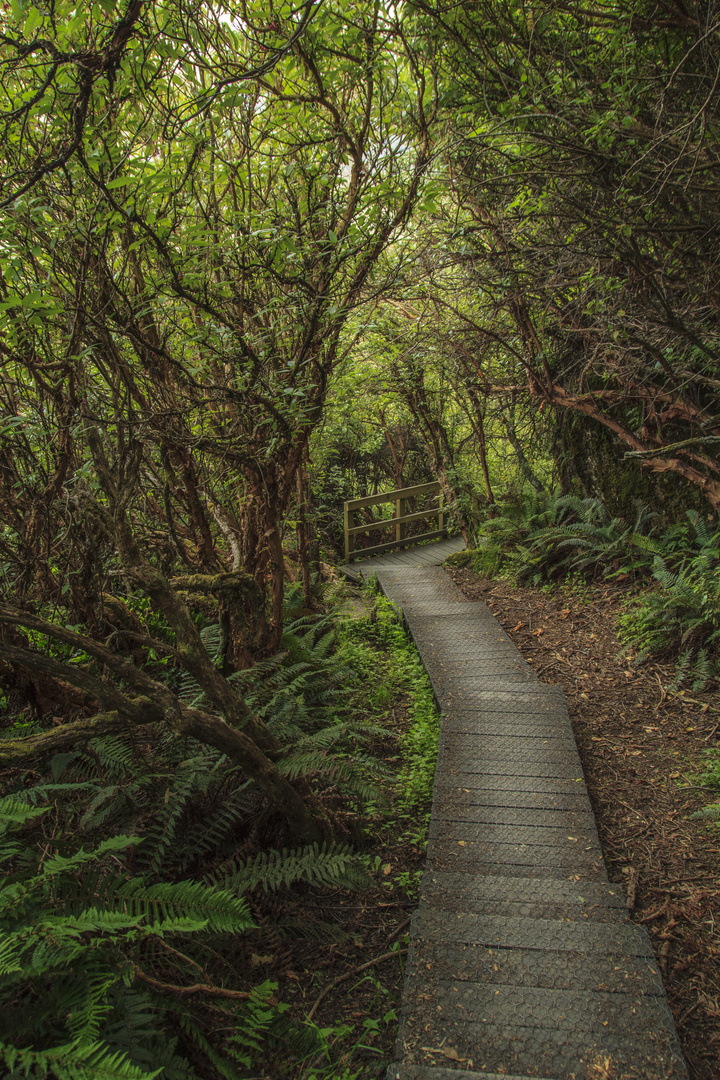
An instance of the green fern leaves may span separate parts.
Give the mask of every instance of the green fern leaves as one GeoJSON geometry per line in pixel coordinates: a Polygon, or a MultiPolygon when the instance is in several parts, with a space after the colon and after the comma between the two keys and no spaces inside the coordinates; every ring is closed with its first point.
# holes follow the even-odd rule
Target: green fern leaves
{"type": "Polygon", "coordinates": [[[301,882],[312,885],[336,888],[355,888],[367,886],[370,880],[364,860],[346,845],[322,843],[290,850],[274,851],[264,851],[249,860],[236,863],[231,871],[219,882],[225,889],[244,893],[260,886],[266,891],[274,891],[301,882]]]}
{"type": "Polygon", "coordinates": [[[675,684],[690,680],[694,689],[700,689],[718,673],[718,642],[720,638],[720,533],[712,534],[695,512],[687,514],[693,535],[682,534],[683,546],[674,552],[672,543],[667,543],[663,556],[656,554],[651,572],[659,588],[645,592],[620,620],[622,641],[639,649],[641,659],[650,655],[677,661],[675,684]]]}
{"type": "Polygon", "coordinates": [[[0,1055],[11,1077],[53,1077],[57,1080],[151,1080],[162,1072],[160,1068],[149,1072],[133,1064],[125,1053],[113,1050],[100,1041],[85,1043],[78,1041],[44,1051],[24,1050],[0,1043],[0,1055]]]}
{"type": "Polygon", "coordinates": [[[121,885],[108,896],[108,902],[120,906],[129,913],[143,919],[157,931],[185,921],[194,927],[205,928],[218,932],[241,933],[253,928],[254,924],[245,901],[225,890],[191,881],[148,885],[141,879],[132,879],[121,885]]]}

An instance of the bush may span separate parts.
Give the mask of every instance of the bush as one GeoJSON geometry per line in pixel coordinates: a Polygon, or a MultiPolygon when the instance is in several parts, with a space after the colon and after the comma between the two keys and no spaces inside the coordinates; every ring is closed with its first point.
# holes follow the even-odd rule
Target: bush
{"type": "Polygon", "coordinates": [[[451,565],[470,565],[481,578],[493,577],[501,571],[504,575],[521,583],[528,582],[538,586],[542,582],[579,574],[588,579],[599,576],[606,578],[626,573],[649,572],[653,556],[664,551],[661,542],[651,535],[657,523],[657,515],[638,502],[634,521],[628,522],[618,517],[613,518],[599,499],[536,492],[532,496],[502,504],[500,517],[487,519],[478,529],[476,549],[459,554],[465,557],[463,564],[453,555],[451,565]]]}
{"type": "Polygon", "coordinates": [[[672,535],[665,556],[655,555],[652,574],[659,587],[642,595],[621,619],[621,640],[641,650],[638,660],[651,656],[676,661],[678,666],[677,684],[692,676],[694,689],[699,689],[718,673],[717,643],[720,632],[720,533],[711,534],[707,526],[693,510],[688,515],[692,532],[681,537],[689,546],[684,551],[676,546],[676,529],[672,535]]]}

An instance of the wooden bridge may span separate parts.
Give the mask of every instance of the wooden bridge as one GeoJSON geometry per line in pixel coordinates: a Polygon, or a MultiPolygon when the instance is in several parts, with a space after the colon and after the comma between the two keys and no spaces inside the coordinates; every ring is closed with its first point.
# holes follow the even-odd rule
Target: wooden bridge
{"type": "Polygon", "coordinates": [[[411,545],[446,537],[442,491],[439,482],[432,482],[352,500],[344,502],[344,531],[345,562],[348,566],[353,559],[364,559],[411,545]],[[356,516],[361,510],[379,506],[389,503],[394,504],[394,516],[367,520],[361,524],[356,524],[356,516]],[[389,528],[393,529],[393,539],[370,546],[356,548],[356,541],[359,535],[389,528]],[[420,533],[409,533],[407,528],[422,524],[433,518],[437,518],[437,529],[420,533]],[[408,503],[429,498],[437,501],[437,505],[416,511],[407,512],[408,503]]]}
{"type": "Polygon", "coordinates": [[[562,689],[540,682],[485,605],[469,601],[438,564],[463,542],[443,540],[420,547],[344,566],[350,576],[376,577],[385,594],[399,605],[428,671],[443,714],[426,867],[411,934],[396,1062],[388,1071],[388,1080],[688,1080],[648,934],[630,921],[621,887],[609,883],[562,689]]]}

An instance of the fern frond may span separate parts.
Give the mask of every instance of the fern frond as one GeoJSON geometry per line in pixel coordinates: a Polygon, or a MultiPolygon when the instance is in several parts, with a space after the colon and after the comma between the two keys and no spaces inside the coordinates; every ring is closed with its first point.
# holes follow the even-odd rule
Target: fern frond
{"type": "Polygon", "coordinates": [[[131,742],[121,737],[106,736],[94,740],[89,744],[90,748],[94,752],[109,776],[122,779],[136,772],[136,752],[131,742]]]}
{"type": "Polygon", "coordinates": [[[87,852],[83,848],[68,857],[56,854],[45,861],[42,868],[42,874],[46,878],[68,873],[83,864],[97,860],[107,853],[122,851],[129,847],[140,843],[141,838],[137,837],[120,835],[104,840],[95,848],[87,852]]]}
{"type": "Polygon", "coordinates": [[[194,881],[148,885],[140,878],[121,883],[108,898],[108,902],[119,905],[130,914],[140,916],[152,924],[169,919],[184,918],[206,923],[209,929],[224,932],[244,932],[254,927],[247,903],[242,899],[217,886],[194,881]]]}
{"type": "Polygon", "coordinates": [[[369,880],[364,860],[346,845],[324,843],[320,846],[316,843],[301,848],[278,851],[273,849],[261,852],[253,858],[236,864],[232,872],[224,876],[221,882],[224,888],[243,893],[261,885],[266,892],[288,887],[298,882],[329,887],[357,888],[365,886],[369,880]]]}
{"type": "Polygon", "coordinates": [[[0,1055],[11,1073],[21,1067],[25,1076],[45,1076],[49,1074],[60,1080],[150,1080],[160,1074],[161,1068],[149,1072],[133,1064],[124,1052],[115,1052],[101,1041],[87,1044],[71,1043],[44,1051],[36,1051],[32,1049],[21,1049],[0,1043],[0,1055]]]}
{"type": "Polygon", "coordinates": [[[163,803],[158,809],[157,818],[148,828],[139,853],[139,864],[155,873],[159,870],[172,846],[180,820],[194,796],[206,792],[211,781],[213,766],[217,764],[218,758],[217,752],[205,752],[195,757],[187,759],[177,771],[168,780],[163,803]]]}
{"type": "MultiPolygon", "coordinates": [[[[179,1018],[181,1026],[186,1034],[205,1056],[223,1080],[242,1080],[242,1075],[226,1058],[219,1055],[211,1045],[195,1020],[187,1014],[181,1014],[179,1018]]],[[[252,1062],[250,1058],[246,1058],[239,1063],[244,1066],[244,1071],[251,1066],[252,1062]]]]}
{"type": "Polygon", "coordinates": [[[28,806],[26,801],[18,795],[8,795],[0,799],[0,830],[5,831],[10,828],[21,825],[27,821],[39,817],[48,812],[49,807],[36,808],[28,806]]]}
{"type": "Polygon", "coordinates": [[[224,797],[220,805],[210,814],[204,817],[201,830],[197,830],[197,837],[188,839],[184,842],[182,865],[187,866],[194,860],[215,850],[251,812],[258,802],[258,794],[252,782],[248,781],[224,797]]]}

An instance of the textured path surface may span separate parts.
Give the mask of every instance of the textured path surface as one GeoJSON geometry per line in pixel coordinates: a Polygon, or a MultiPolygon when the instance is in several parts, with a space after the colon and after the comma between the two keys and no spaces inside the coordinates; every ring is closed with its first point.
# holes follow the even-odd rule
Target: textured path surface
{"type": "Polygon", "coordinates": [[[461,537],[452,537],[424,544],[419,546],[358,561],[339,567],[341,571],[354,581],[359,581],[362,576],[366,580],[378,571],[403,567],[424,567],[441,565],[450,554],[464,550],[465,544],[461,537]]]}
{"type": "Polygon", "coordinates": [[[396,1067],[389,1069],[388,1080],[455,1080],[551,1078],[555,1080],[665,1080],[688,1077],[647,934],[629,921],[621,889],[608,882],[563,693],[558,687],[541,684],[484,604],[468,601],[440,567],[390,564],[373,568],[386,594],[400,604],[433,683],[443,716],[426,868],[418,911],[413,920],[396,1067]]]}

